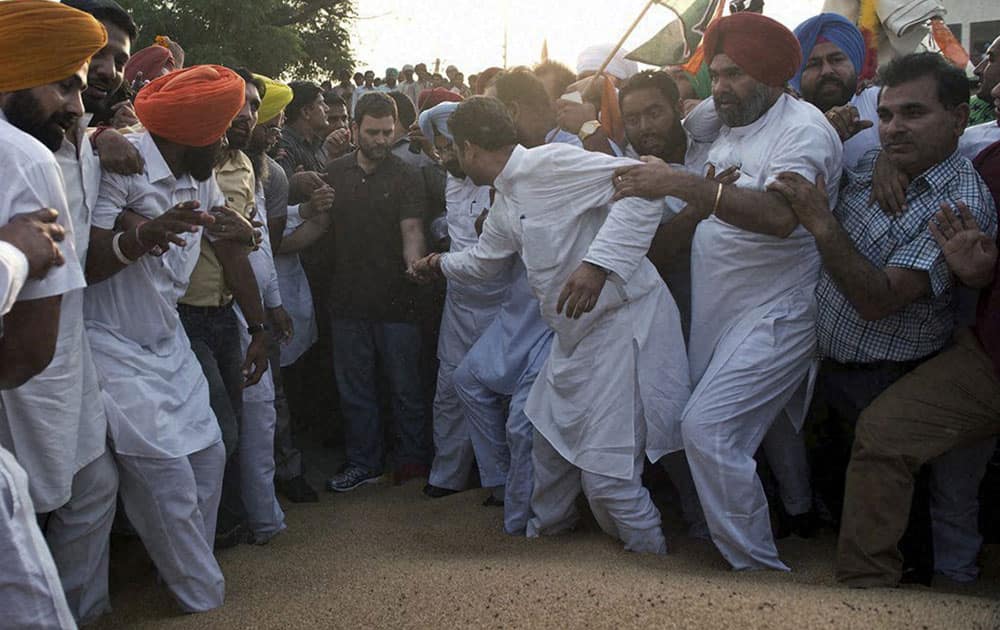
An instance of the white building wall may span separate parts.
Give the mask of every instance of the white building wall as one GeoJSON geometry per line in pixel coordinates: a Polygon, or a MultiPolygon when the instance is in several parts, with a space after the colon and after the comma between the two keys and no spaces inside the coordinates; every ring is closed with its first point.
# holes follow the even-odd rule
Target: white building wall
{"type": "MultiPolygon", "coordinates": [[[[976,23],[995,21],[1000,21],[1000,0],[944,0],[940,3],[948,10],[944,19],[949,25],[962,24],[961,43],[970,53],[979,51],[970,50],[971,46],[972,25],[976,23]]],[[[1000,36],[1000,27],[990,37],[1000,36]]]]}

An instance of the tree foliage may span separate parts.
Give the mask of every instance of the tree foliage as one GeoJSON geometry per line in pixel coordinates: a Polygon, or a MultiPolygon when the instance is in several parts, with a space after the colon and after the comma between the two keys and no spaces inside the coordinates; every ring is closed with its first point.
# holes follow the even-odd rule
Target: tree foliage
{"type": "Polygon", "coordinates": [[[168,35],[186,50],[185,64],[210,63],[232,66],[242,66],[271,77],[328,77],[343,68],[352,69],[354,61],[350,43],[349,29],[356,15],[354,0],[248,0],[241,2],[230,0],[118,0],[132,14],[140,29],[140,37],[135,49],[150,45],[156,35],[168,35]]]}

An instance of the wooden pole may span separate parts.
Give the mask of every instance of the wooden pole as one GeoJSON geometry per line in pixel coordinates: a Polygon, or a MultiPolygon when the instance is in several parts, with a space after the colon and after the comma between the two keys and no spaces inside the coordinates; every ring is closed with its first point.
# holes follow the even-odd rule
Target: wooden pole
{"type": "Polygon", "coordinates": [[[627,39],[632,33],[653,4],[658,0],[649,0],[641,12],[615,46],[598,70],[591,78],[583,92],[584,95],[588,92],[598,77],[602,75],[617,53],[624,45],[627,39]]]}

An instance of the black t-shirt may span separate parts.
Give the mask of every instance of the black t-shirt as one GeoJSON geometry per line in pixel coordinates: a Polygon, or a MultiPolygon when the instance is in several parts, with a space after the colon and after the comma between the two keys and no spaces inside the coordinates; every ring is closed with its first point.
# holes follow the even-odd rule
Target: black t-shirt
{"type": "Polygon", "coordinates": [[[355,151],[330,163],[325,180],[335,189],[335,201],[331,210],[332,223],[330,232],[323,238],[322,245],[332,251],[333,274],[327,299],[333,317],[379,321],[406,322],[416,321],[416,303],[421,293],[420,288],[406,278],[400,222],[406,219],[423,219],[426,203],[424,184],[420,172],[391,154],[379,163],[374,173],[368,174],[359,166],[355,151]]]}

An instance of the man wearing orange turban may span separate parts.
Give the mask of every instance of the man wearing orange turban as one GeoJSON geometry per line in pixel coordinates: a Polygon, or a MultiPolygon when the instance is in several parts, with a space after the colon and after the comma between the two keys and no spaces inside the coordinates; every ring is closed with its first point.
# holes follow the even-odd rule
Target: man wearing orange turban
{"type": "Polygon", "coordinates": [[[86,303],[88,334],[102,386],[102,392],[119,469],[122,503],[164,582],[185,612],[198,612],[220,607],[224,598],[224,578],[212,552],[226,456],[218,423],[211,409],[208,382],[180,320],[177,299],[184,294],[201,251],[203,226],[215,222],[212,210],[227,205],[212,173],[226,128],[244,105],[245,83],[234,71],[218,66],[195,66],[157,78],[142,89],[135,100],[136,113],[147,131],[127,136],[146,162],[144,173],[128,176],[105,172],[92,220],[88,273],[91,280],[86,303]],[[156,247],[164,252],[161,259],[146,255],[156,247]]]}
{"type": "Polygon", "coordinates": [[[697,141],[712,140],[699,134],[709,128],[719,129],[706,158],[718,173],[735,166],[741,175],[734,185],[680,172],[656,160],[618,174],[619,193],[652,197],[675,196],[692,205],[696,227],[691,244],[692,314],[688,350],[693,392],[680,421],[688,462],[714,543],[735,569],[787,569],[775,547],[766,499],[756,473],[755,451],[763,444],[780,485],[784,505],[794,531],[807,536],[810,531],[811,492],[801,428],[815,376],[815,291],[821,264],[816,244],[781,196],[766,189],[782,171],[795,171],[812,182],[823,176],[830,199],[836,199],[841,172],[842,146],[839,137],[817,108],[784,93],[784,85],[799,69],[800,53],[796,37],[778,22],[757,14],[739,13],[716,20],[705,35],[705,55],[712,77],[712,101],[703,101],[683,122],[690,137],[697,141]]]}
{"type": "Polygon", "coordinates": [[[140,90],[135,101],[136,112],[140,121],[149,132],[155,136],[184,147],[205,147],[219,142],[233,119],[243,106],[245,85],[244,80],[233,71],[221,66],[209,65],[198,65],[159,77],[140,90]]]}
{"type": "Polygon", "coordinates": [[[42,208],[53,208],[66,234],[58,255],[66,262],[42,279],[28,280],[4,322],[3,346],[19,360],[4,366],[3,386],[10,388],[0,393],[0,496],[4,497],[0,514],[0,592],[5,625],[16,627],[74,627],[74,616],[91,607],[97,616],[107,608],[107,541],[114,510],[117,481],[113,462],[105,449],[106,427],[82,426],[78,397],[74,408],[72,387],[50,387],[83,375],[79,344],[64,353],[56,350],[75,343],[68,331],[83,330],[82,291],[85,284],[59,167],[53,154],[83,114],[81,92],[86,83],[89,59],[107,43],[105,29],[92,16],[61,4],[42,0],[0,2],[0,151],[0,224],[42,208]],[[78,485],[77,472],[90,467],[92,486],[78,485]],[[49,529],[43,539],[35,511],[45,514],[49,529]]]}

